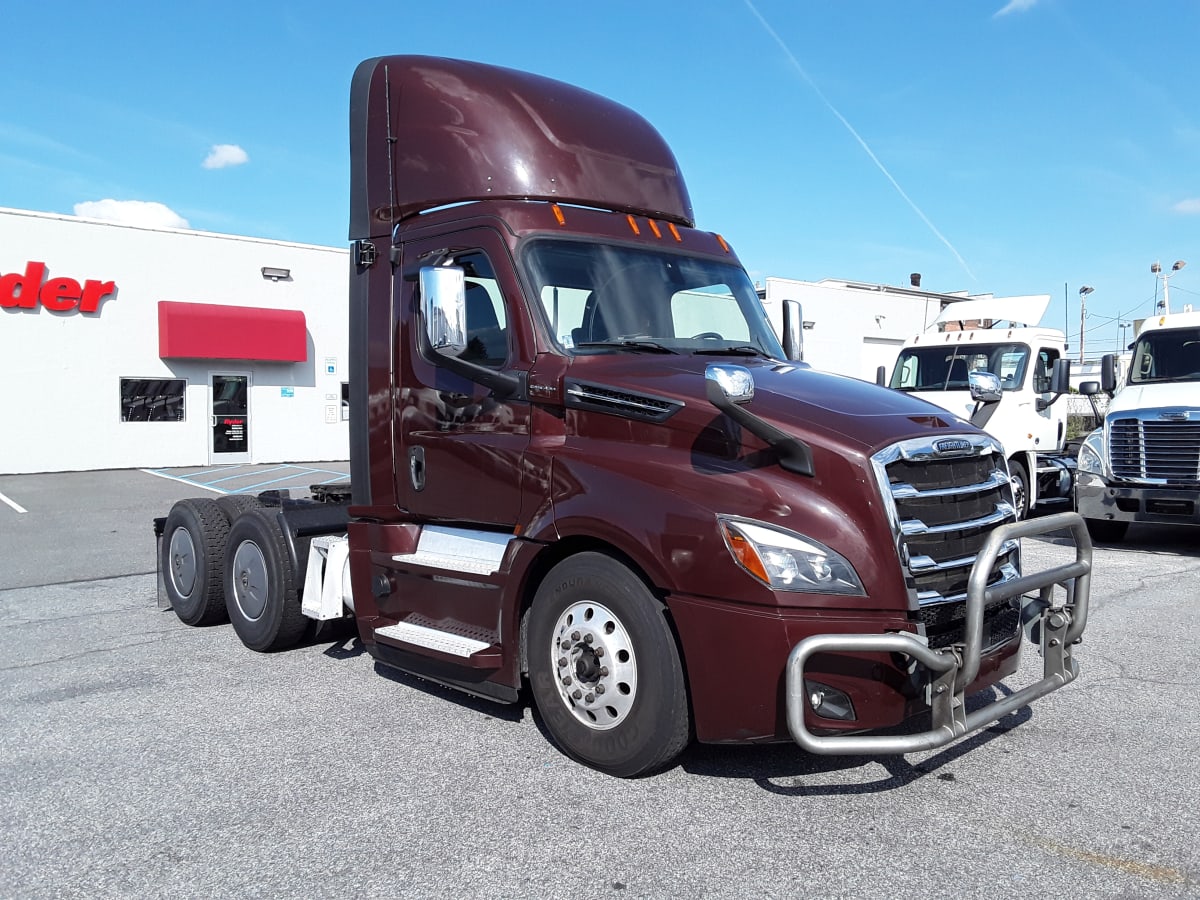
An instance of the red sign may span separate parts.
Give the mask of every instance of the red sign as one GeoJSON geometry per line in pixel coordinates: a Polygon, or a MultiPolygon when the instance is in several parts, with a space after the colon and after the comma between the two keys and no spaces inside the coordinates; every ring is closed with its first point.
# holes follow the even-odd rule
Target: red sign
{"type": "Polygon", "coordinates": [[[16,308],[35,309],[39,303],[48,310],[56,312],[67,312],[76,309],[82,313],[98,313],[101,302],[116,293],[116,284],[112,281],[86,280],[82,285],[75,279],[63,277],[46,279],[46,266],[43,262],[29,261],[24,272],[0,275],[0,307],[8,309],[16,308]]]}

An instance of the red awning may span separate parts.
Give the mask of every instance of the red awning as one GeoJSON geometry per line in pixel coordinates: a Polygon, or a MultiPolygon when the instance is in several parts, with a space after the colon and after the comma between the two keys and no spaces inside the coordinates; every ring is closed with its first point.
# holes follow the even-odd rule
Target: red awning
{"type": "Polygon", "coordinates": [[[165,359],[226,359],[295,362],[307,361],[307,338],[305,317],[303,311],[228,306],[211,304],[159,301],[158,306],[159,330],[159,357],[165,359]]]}

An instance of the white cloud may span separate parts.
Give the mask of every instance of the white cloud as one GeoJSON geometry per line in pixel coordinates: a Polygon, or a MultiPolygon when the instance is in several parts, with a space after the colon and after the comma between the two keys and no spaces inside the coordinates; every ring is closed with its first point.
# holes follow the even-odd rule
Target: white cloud
{"type": "Polygon", "coordinates": [[[208,155],[201,164],[204,169],[218,169],[245,164],[249,161],[249,156],[240,146],[231,144],[217,144],[212,147],[208,155]]]}
{"type": "Polygon", "coordinates": [[[1176,212],[1184,214],[1200,214],[1200,198],[1190,198],[1177,203],[1171,208],[1176,212]]]}
{"type": "Polygon", "coordinates": [[[1037,0],[1010,0],[1007,4],[995,13],[993,17],[998,17],[1014,13],[1024,12],[1036,5],[1037,0]]]}
{"type": "Polygon", "coordinates": [[[74,211],[76,215],[124,224],[155,228],[186,229],[190,227],[188,221],[162,203],[147,201],[104,199],[97,201],[87,201],[75,204],[74,211]]]}

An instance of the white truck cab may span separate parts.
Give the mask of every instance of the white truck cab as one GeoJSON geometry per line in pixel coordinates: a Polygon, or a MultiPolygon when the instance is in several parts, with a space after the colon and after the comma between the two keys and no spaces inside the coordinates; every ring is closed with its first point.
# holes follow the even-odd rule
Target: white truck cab
{"type": "Polygon", "coordinates": [[[1112,396],[1102,426],[1087,436],[1080,450],[1075,502],[1095,540],[1120,541],[1130,523],[1200,525],[1200,313],[1188,307],[1181,313],[1160,315],[1145,321],[1137,335],[1124,384],[1117,390],[1112,356],[1104,357],[1102,383],[1090,382],[1081,385],[1081,392],[1094,395],[1102,390],[1112,396]]]}
{"type": "Polygon", "coordinates": [[[986,430],[1003,445],[1013,485],[1015,507],[1022,518],[1040,499],[1069,499],[1074,462],[1062,454],[1066,440],[1066,405],[1054,403],[1068,389],[1069,369],[1063,332],[1031,324],[1040,321],[1050,301],[1049,295],[965,300],[948,304],[938,316],[933,327],[907,341],[898,356],[889,383],[891,388],[913,393],[986,430]],[[999,381],[1000,399],[981,403],[971,388],[972,373],[993,373],[999,381]]]}

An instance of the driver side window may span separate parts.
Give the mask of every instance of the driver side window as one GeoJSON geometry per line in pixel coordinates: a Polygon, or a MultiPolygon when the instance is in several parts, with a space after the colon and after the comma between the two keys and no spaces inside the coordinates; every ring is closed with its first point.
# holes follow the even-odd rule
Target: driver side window
{"type": "Polygon", "coordinates": [[[1051,374],[1053,370],[1053,364],[1059,355],[1057,351],[1043,348],[1039,351],[1035,361],[1035,367],[1033,379],[1033,388],[1035,393],[1043,394],[1051,392],[1051,374]]]}
{"type": "Polygon", "coordinates": [[[466,274],[465,293],[466,331],[467,347],[460,358],[490,368],[502,368],[509,357],[509,346],[507,320],[503,297],[492,266],[486,255],[481,252],[471,252],[457,258],[454,263],[463,268],[466,274]]]}

